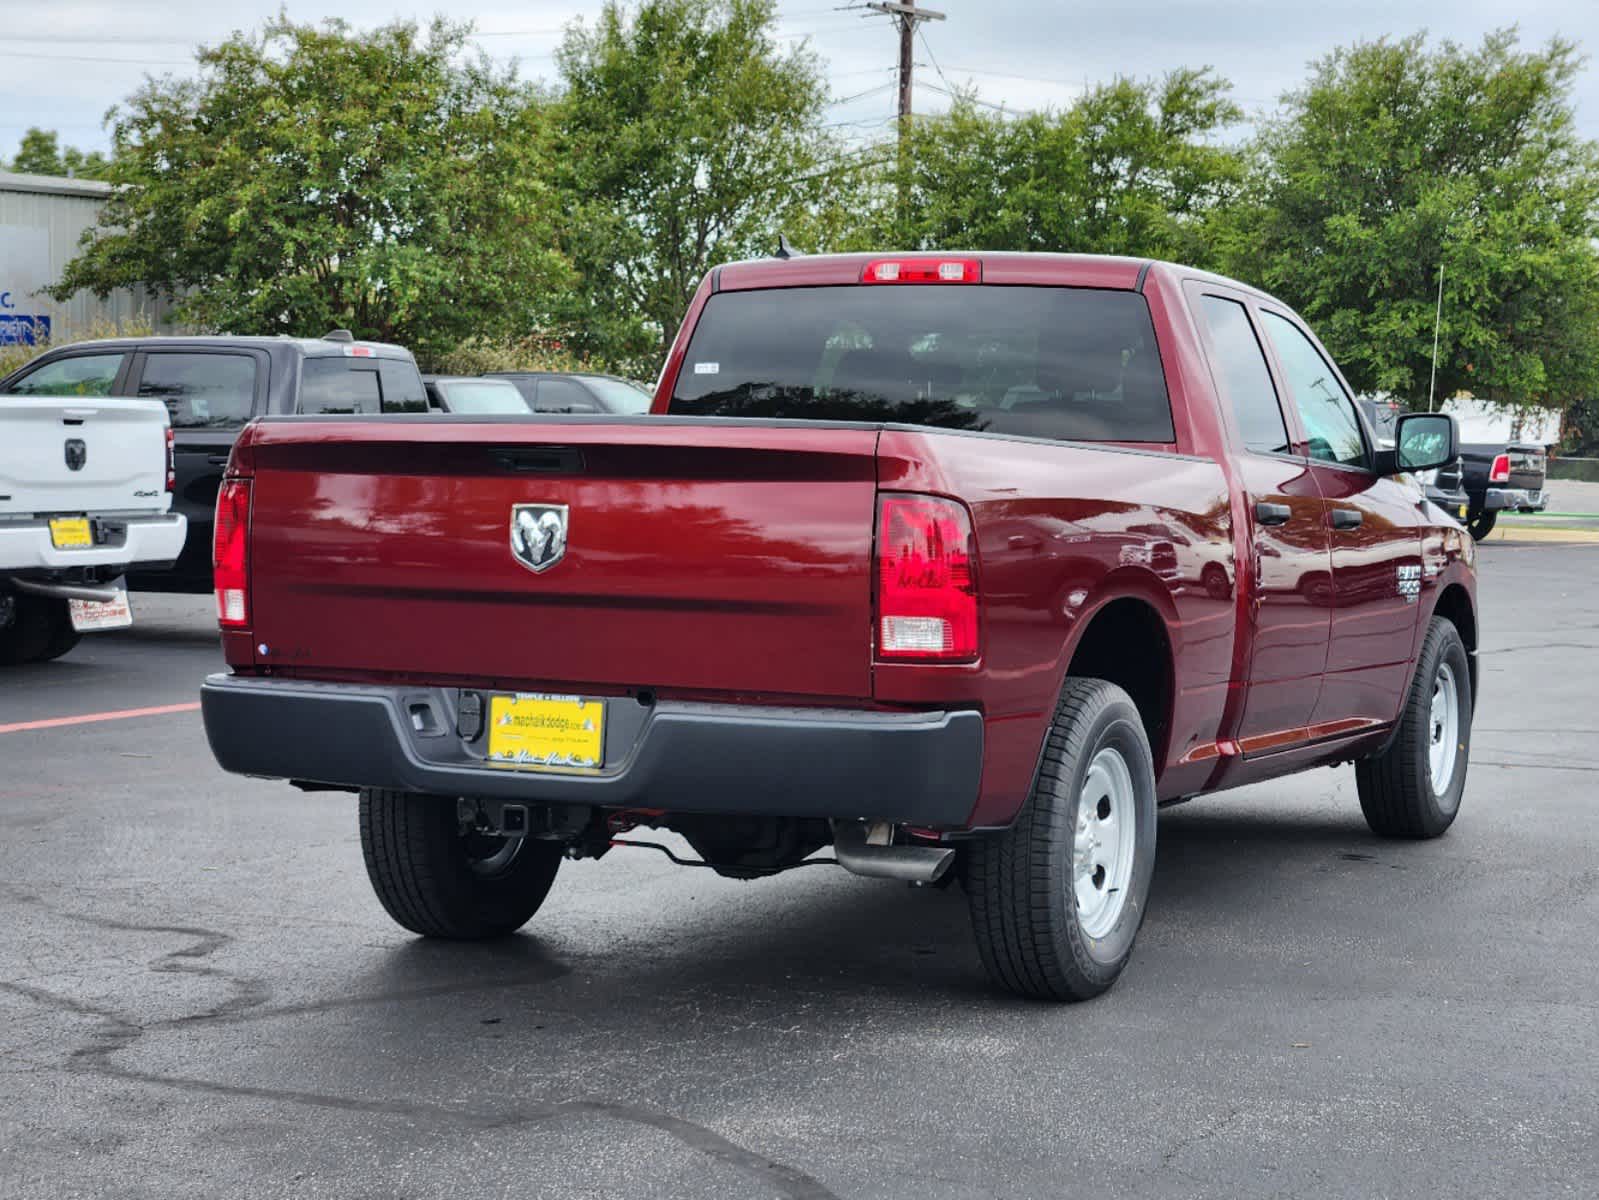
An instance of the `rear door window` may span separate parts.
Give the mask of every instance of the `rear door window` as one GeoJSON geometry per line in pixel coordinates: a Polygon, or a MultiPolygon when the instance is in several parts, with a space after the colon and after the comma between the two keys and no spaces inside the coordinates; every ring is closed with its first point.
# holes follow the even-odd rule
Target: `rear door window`
{"type": "Polygon", "coordinates": [[[373,359],[351,359],[328,357],[306,358],[302,365],[300,412],[310,414],[346,415],[380,412],[381,408],[381,392],[376,363],[373,359]]]}
{"type": "Polygon", "coordinates": [[[253,415],[256,380],[256,361],[249,355],[204,353],[151,352],[146,356],[136,395],[163,400],[167,407],[173,428],[232,429],[242,427],[253,415]]]}
{"type": "Polygon", "coordinates": [[[1262,348],[1243,304],[1223,297],[1205,294],[1199,304],[1212,342],[1215,369],[1246,449],[1266,453],[1289,453],[1290,445],[1281,407],[1262,348]]]}
{"type": "Polygon", "coordinates": [[[9,394],[39,396],[92,397],[108,397],[127,356],[123,353],[74,355],[47,363],[12,383],[8,389],[9,394]]]}
{"type": "Polygon", "coordinates": [[[1136,292],[1042,287],[904,285],[794,288],[722,293],[710,298],[692,335],[669,409],[678,414],[899,423],[1073,440],[1171,443],[1175,432],[1149,310],[1136,292]]]}

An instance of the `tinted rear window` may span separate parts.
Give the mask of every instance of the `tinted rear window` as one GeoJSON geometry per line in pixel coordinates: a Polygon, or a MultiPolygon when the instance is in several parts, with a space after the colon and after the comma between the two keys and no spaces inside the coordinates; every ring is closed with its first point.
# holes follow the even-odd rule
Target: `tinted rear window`
{"type": "Polygon", "coordinates": [[[424,386],[418,368],[410,360],[322,356],[307,358],[302,365],[299,412],[333,414],[392,412],[425,412],[428,408],[424,386]]]}
{"type": "Polygon", "coordinates": [[[723,293],[710,298],[694,331],[670,407],[678,414],[902,423],[1073,440],[1172,442],[1175,435],[1149,311],[1142,295],[1122,291],[1033,287],[905,285],[799,288],[723,293]]]}

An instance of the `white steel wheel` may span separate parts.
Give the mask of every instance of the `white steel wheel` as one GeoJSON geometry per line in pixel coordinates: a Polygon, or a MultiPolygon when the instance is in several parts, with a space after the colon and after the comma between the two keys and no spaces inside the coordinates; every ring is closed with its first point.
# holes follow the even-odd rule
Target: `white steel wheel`
{"type": "Polygon", "coordinates": [[[1132,874],[1137,835],[1135,794],[1130,769],[1118,749],[1108,746],[1098,751],[1089,764],[1078,799],[1072,868],[1076,918],[1085,936],[1102,939],[1116,924],[1124,907],[1132,874]]]}
{"type": "Polygon", "coordinates": [[[1455,675],[1450,665],[1441,661],[1435,674],[1430,705],[1428,729],[1429,740],[1428,753],[1431,782],[1435,795],[1444,796],[1449,793],[1459,749],[1461,712],[1460,695],[1455,675]]]}

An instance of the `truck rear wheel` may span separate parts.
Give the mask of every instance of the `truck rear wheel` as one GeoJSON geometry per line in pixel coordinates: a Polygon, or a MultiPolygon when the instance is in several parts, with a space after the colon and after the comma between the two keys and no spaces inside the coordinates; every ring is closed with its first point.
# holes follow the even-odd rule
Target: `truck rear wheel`
{"type": "Polygon", "coordinates": [[[73,628],[67,601],[24,593],[4,597],[7,619],[0,626],[0,665],[17,665],[51,660],[65,654],[77,644],[81,635],[73,628]]]}
{"type": "Polygon", "coordinates": [[[1156,807],[1153,759],[1139,712],[1124,690],[1100,679],[1068,679],[1055,712],[1033,794],[1010,829],[974,840],[967,869],[967,890],[976,939],[985,968],[996,983],[1020,995],[1041,999],[1082,1000],[1102,993],[1115,982],[1129,958],[1144,913],[1155,861],[1156,807]]]}
{"type": "Polygon", "coordinates": [[[1467,775],[1473,702],[1467,652],[1454,624],[1442,617],[1433,617],[1423,641],[1415,674],[1393,738],[1383,753],[1356,763],[1357,789],[1362,810],[1372,831],[1385,837],[1432,838],[1446,832],[1457,814],[1467,775]]]}
{"type": "Polygon", "coordinates": [[[1483,510],[1471,515],[1468,520],[1467,527],[1474,540],[1479,541],[1486,539],[1495,528],[1498,515],[1497,511],[1483,510]]]}
{"type": "Polygon", "coordinates": [[[476,940],[512,934],[537,912],[550,889],[563,856],[560,844],[528,837],[499,837],[461,831],[455,799],[393,790],[362,789],[359,801],[361,839],[368,874],[379,901],[398,925],[424,936],[456,940],[476,940]]]}

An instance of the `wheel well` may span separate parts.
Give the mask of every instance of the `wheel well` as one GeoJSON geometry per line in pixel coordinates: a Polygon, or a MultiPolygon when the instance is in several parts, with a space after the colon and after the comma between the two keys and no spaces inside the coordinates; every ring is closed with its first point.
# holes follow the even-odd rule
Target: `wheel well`
{"type": "Polygon", "coordinates": [[[1471,679],[1473,704],[1477,695],[1477,666],[1476,653],[1478,645],[1478,636],[1475,616],[1466,589],[1458,583],[1452,583],[1446,587],[1435,605],[1434,615],[1445,618],[1454,624],[1467,650],[1471,679]]]}
{"type": "Polygon", "coordinates": [[[1119,686],[1129,694],[1138,710],[1157,764],[1163,760],[1163,747],[1169,721],[1173,688],[1172,652],[1166,626],[1158,612],[1146,602],[1131,597],[1113,601],[1095,613],[1080,638],[1067,672],[1069,676],[1103,679],[1119,686]]]}

